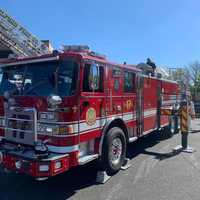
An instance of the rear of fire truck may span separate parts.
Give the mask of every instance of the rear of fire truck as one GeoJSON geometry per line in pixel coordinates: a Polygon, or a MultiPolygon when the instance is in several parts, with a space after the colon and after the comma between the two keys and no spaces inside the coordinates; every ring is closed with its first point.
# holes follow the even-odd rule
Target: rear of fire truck
{"type": "Polygon", "coordinates": [[[77,96],[77,91],[79,67],[79,58],[72,56],[68,58],[62,58],[58,55],[52,55],[48,56],[42,56],[37,58],[27,59],[20,59],[9,62],[2,65],[2,71],[0,89],[0,151],[3,162],[3,166],[9,170],[27,174],[32,176],[37,179],[42,180],[68,170],[71,167],[77,165],[77,145],[78,136],[73,140],[68,139],[74,131],[73,126],[67,124],[66,121],[77,121],[78,112],[76,107],[78,99],[77,96]]]}

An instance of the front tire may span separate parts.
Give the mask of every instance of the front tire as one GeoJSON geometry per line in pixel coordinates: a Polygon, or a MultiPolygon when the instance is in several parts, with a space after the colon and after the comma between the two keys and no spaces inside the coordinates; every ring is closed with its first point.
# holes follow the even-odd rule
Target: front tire
{"type": "Polygon", "coordinates": [[[102,157],[102,165],[104,169],[107,173],[108,175],[112,175],[118,172],[123,164],[126,154],[126,140],[125,136],[123,132],[120,128],[114,127],[115,128],[111,128],[107,133],[104,139],[102,157]]]}

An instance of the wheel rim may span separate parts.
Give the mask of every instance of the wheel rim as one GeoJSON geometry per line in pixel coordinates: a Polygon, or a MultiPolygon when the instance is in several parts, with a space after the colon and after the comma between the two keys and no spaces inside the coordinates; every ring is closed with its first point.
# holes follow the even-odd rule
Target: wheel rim
{"type": "Polygon", "coordinates": [[[110,150],[109,154],[110,161],[113,165],[117,165],[120,161],[122,153],[122,142],[120,138],[116,138],[114,139],[113,139],[110,150]]]}

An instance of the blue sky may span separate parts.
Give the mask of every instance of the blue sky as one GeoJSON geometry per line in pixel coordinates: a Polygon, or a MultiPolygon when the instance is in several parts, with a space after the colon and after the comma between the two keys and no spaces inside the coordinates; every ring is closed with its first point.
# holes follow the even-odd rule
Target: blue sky
{"type": "Polygon", "coordinates": [[[0,0],[1,4],[1,8],[5,10],[19,22],[40,39],[47,39],[51,40],[55,48],[60,48],[62,44],[88,44],[94,50],[107,55],[109,59],[120,63],[125,62],[135,64],[145,61],[147,57],[151,57],[157,64],[172,67],[180,67],[196,60],[200,60],[200,0],[70,0],[4,0],[0,0]]]}

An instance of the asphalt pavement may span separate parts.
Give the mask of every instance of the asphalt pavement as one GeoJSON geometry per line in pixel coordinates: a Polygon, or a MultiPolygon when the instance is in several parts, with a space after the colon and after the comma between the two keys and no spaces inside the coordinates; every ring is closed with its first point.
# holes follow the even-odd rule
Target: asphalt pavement
{"type": "Polygon", "coordinates": [[[95,179],[97,171],[97,164],[94,162],[85,166],[76,168],[66,173],[50,179],[44,182],[39,182],[35,181],[29,177],[11,173],[6,173],[0,168],[0,200],[67,200],[65,199],[82,200],[200,200],[200,119],[197,119],[192,122],[192,130],[189,136],[189,143],[196,151],[193,153],[173,153],[172,149],[181,142],[180,133],[171,138],[167,138],[161,135],[161,133],[157,132],[147,137],[141,139],[136,142],[129,145],[128,157],[131,159],[131,167],[126,170],[121,171],[112,177],[109,181],[104,184],[96,184],[95,179]]]}

